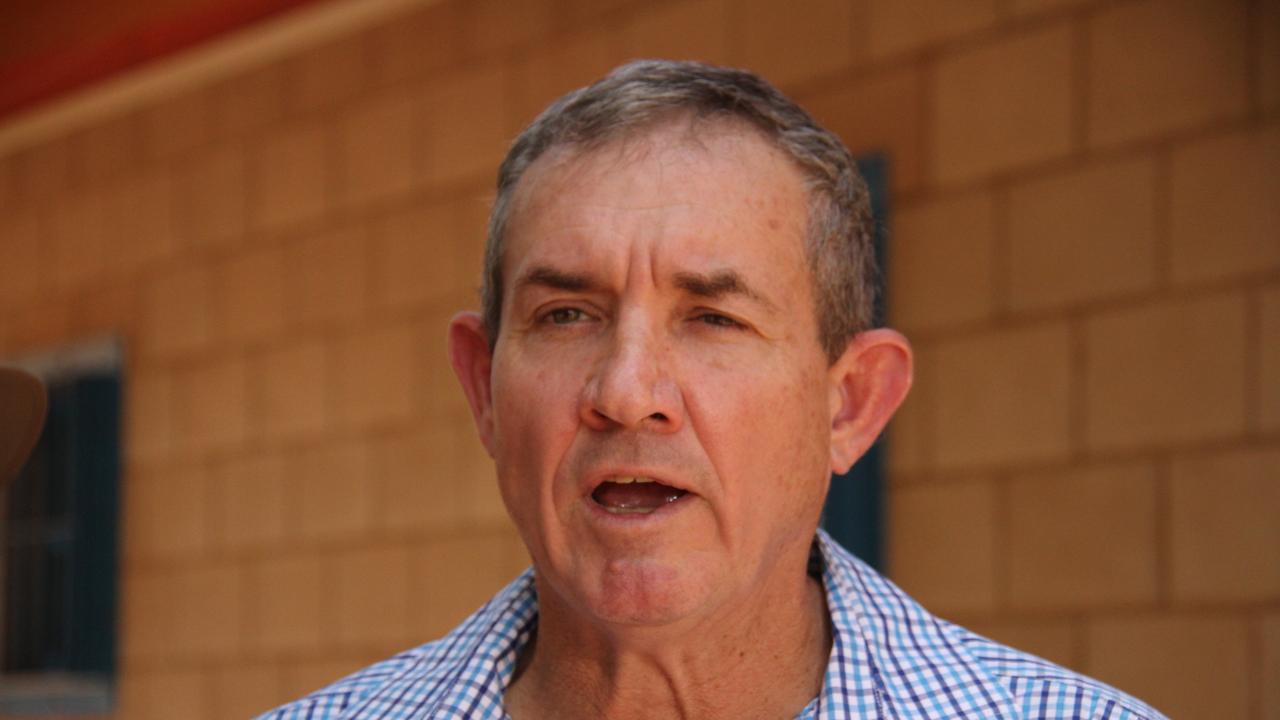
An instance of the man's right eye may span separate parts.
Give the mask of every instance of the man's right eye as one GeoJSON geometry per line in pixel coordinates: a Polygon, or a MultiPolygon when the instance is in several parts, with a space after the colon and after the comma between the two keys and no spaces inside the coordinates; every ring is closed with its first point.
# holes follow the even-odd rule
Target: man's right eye
{"type": "Polygon", "coordinates": [[[545,320],[556,325],[568,325],[580,321],[585,318],[585,315],[580,309],[567,307],[554,309],[545,315],[545,320]]]}

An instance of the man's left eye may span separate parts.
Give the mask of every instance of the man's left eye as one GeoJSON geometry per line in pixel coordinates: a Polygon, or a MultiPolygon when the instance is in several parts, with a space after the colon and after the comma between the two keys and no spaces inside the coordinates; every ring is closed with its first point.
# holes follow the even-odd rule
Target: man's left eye
{"type": "Polygon", "coordinates": [[[705,324],[718,327],[733,329],[745,327],[742,324],[733,319],[721,314],[713,313],[705,313],[697,316],[697,320],[705,324]]]}
{"type": "Polygon", "coordinates": [[[584,319],[585,315],[580,309],[574,308],[558,308],[549,312],[545,317],[546,320],[555,325],[567,325],[584,319]]]}

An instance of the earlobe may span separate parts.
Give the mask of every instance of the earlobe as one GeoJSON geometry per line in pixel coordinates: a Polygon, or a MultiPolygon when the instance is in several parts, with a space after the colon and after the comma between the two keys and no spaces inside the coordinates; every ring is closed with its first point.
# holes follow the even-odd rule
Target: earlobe
{"type": "Polygon", "coordinates": [[[482,318],[478,313],[468,311],[456,314],[449,324],[448,345],[449,359],[469,404],[482,443],[492,457],[493,451],[493,436],[491,378],[492,356],[482,318]]]}
{"type": "Polygon", "coordinates": [[[912,353],[909,342],[899,332],[881,328],[860,333],[851,340],[843,355],[832,365],[829,372],[831,408],[831,470],[837,474],[844,474],[875,440],[905,397],[912,383],[912,353]]]}

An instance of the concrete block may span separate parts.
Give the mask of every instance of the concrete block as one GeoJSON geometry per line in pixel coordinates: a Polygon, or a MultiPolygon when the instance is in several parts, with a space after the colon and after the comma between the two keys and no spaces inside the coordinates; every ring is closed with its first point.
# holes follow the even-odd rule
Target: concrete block
{"type": "Polygon", "coordinates": [[[335,629],[338,641],[349,646],[356,646],[383,643],[390,644],[411,645],[422,640],[409,634],[410,609],[415,599],[409,592],[410,552],[406,546],[383,543],[373,548],[345,551],[335,557],[337,624],[335,629]]]}
{"type": "Polygon", "coordinates": [[[378,304],[383,307],[398,308],[421,307],[424,303],[452,298],[470,286],[464,280],[479,273],[479,266],[463,268],[463,244],[474,239],[460,232],[458,212],[453,202],[434,204],[418,203],[384,216],[371,231],[373,262],[373,288],[378,304]]]}
{"type": "Polygon", "coordinates": [[[406,90],[388,92],[354,106],[341,118],[339,131],[340,167],[338,183],[343,203],[350,207],[361,207],[371,203],[401,196],[413,189],[422,172],[417,162],[422,153],[417,147],[427,135],[419,125],[415,116],[413,97],[406,90]]]}
{"type": "Polygon", "coordinates": [[[123,673],[120,684],[118,705],[120,715],[134,720],[162,720],[178,717],[190,720],[209,720],[213,717],[208,713],[209,691],[206,674],[196,668],[152,668],[123,673]]]}
{"type": "MultiPolygon", "coordinates": [[[[456,3],[430,3],[406,11],[370,31],[367,50],[370,82],[374,85],[399,85],[420,79],[427,75],[447,70],[460,62],[469,48],[464,42],[467,34],[459,30],[465,26],[466,6],[456,3]]],[[[521,4],[508,6],[516,13],[521,4]]]]}
{"type": "Polygon", "coordinates": [[[231,244],[241,239],[245,231],[247,210],[250,202],[247,161],[244,146],[238,142],[228,142],[209,147],[190,156],[175,171],[174,229],[181,244],[197,247],[217,246],[231,244]]]}
{"type": "Polygon", "coordinates": [[[1268,112],[1273,113],[1280,108],[1280,4],[1273,2],[1262,2],[1259,9],[1261,17],[1257,24],[1260,31],[1260,37],[1257,43],[1255,83],[1255,93],[1260,103],[1268,112]]]}
{"type": "Polygon", "coordinates": [[[371,526],[372,504],[367,446],[363,440],[357,440],[308,448],[296,456],[286,468],[286,501],[290,503],[292,517],[287,518],[289,531],[308,542],[350,541],[367,533],[371,526]]]}
{"type": "Polygon", "coordinates": [[[1248,49],[1247,4],[1244,0],[1148,0],[1144,2],[1117,4],[1093,15],[1088,28],[1089,47],[1088,132],[1090,144],[1105,145],[1159,136],[1244,113],[1248,102],[1248,49]]]}
{"type": "Polygon", "coordinates": [[[1069,26],[1057,25],[945,56],[937,65],[934,87],[934,122],[930,137],[934,153],[933,168],[935,180],[945,184],[964,182],[1064,156],[1072,149],[1073,36],[1069,26]]]}
{"type": "Polygon", "coordinates": [[[143,151],[147,157],[157,159],[169,159],[184,155],[208,141],[212,133],[210,94],[204,87],[196,86],[163,98],[142,111],[140,117],[140,132],[143,151]]]}
{"type": "Polygon", "coordinates": [[[248,419],[246,362],[238,356],[229,358],[208,360],[176,372],[174,378],[176,440],[180,448],[199,453],[231,449],[241,444],[247,436],[248,419]]]}
{"type": "Polygon", "coordinates": [[[1259,351],[1257,364],[1259,376],[1258,382],[1259,388],[1256,395],[1258,411],[1258,424],[1263,431],[1272,432],[1280,429],[1280,342],[1276,342],[1276,338],[1280,338],[1280,284],[1263,290],[1261,294],[1260,311],[1259,335],[1254,342],[1259,351]]]}
{"type": "Polygon", "coordinates": [[[330,202],[331,166],[328,154],[332,145],[329,129],[318,121],[304,121],[292,125],[282,126],[260,139],[253,147],[251,153],[251,180],[255,191],[249,199],[254,228],[271,231],[318,220],[327,210],[330,202]]]}
{"type": "Polygon", "coordinates": [[[446,538],[429,540],[419,544],[412,550],[410,584],[412,596],[420,600],[413,605],[411,621],[413,631],[417,636],[433,638],[441,636],[474,611],[515,576],[511,545],[503,532],[473,532],[446,538]]]}
{"type": "Polygon", "coordinates": [[[254,432],[270,440],[283,440],[313,437],[322,432],[330,425],[329,349],[319,340],[302,340],[273,348],[252,359],[252,382],[256,411],[252,419],[254,432]]]}
{"type": "Polygon", "coordinates": [[[1245,620],[1229,615],[1145,615],[1098,619],[1088,621],[1086,673],[1143,699],[1170,717],[1194,720],[1244,719],[1249,717],[1249,642],[1245,620]]]}
{"type": "Polygon", "coordinates": [[[285,494],[285,465],[283,457],[278,453],[265,453],[248,456],[235,457],[211,469],[211,484],[214,525],[218,545],[234,551],[249,550],[265,551],[281,544],[286,536],[286,518],[291,512],[294,503],[285,494]]]}
{"type": "Polygon", "coordinates": [[[491,182],[511,140],[508,134],[508,81],[505,68],[498,66],[487,66],[446,77],[428,84],[420,99],[423,122],[427,130],[423,161],[428,182],[441,185],[479,178],[491,182]]]}
{"type": "Polygon", "coordinates": [[[413,329],[408,323],[366,329],[340,339],[336,352],[336,382],[334,387],[335,413],[339,423],[347,427],[361,427],[406,421],[414,412],[416,355],[413,329]]]}
{"type": "Polygon", "coordinates": [[[284,71],[287,81],[284,87],[287,109],[298,114],[313,113],[356,98],[368,84],[366,41],[365,33],[349,32],[286,59],[284,71]]]}
{"type": "Polygon", "coordinates": [[[1092,318],[1086,329],[1087,354],[1086,383],[1087,441],[1092,448],[1101,450],[1236,436],[1245,428],[1244,372],[1246,327],[1244,298],[1233,293],[1202,298],[1169,300],[1107,313],[1092,318]]]}
{"type": "Polygon", "coordinates": [[[464,518],[464,485],[472,479],[460,476],[458,469],[457,433],[444,422],[438,420],[424,427],[416,426],[371,441],[371,479],[379,484],[377,496],[380,500],[376,512],[379,525],[394,531],[438,530],[458,525],[464,518]]]}
{"type": "Polygon", "coordinates": [[[0,252],[6,260],[0,266],[0,305],[7,309],[33,302],[42,285],[48,282],[48,275],[52,270],[45,258],[46,243],[40,220],[36,212],[29,209],[12,209],[0,213],[0,252]]]}
{"type": "Polygon", "coordinates": [[[1223,603],[1264,602],[1280,596],[1280,512],[1280,448],[1188,455],[1175,460],[1171,471],[1169,528],[1174,598],[1191,603],[1223,603]]]}
{"type": "Polygon", "coordinates": [[[229,660],[239,652],[244,635],[244,603],[245,595],[241,571],[237,565],[226,563],[204,563],[184,568],[178,572],[176,579],[176,594],[173,598],[175,617],[171,642],[176,652],[184,657],[207,661],[213,659],[229,660]]]}
{"type": "Polygon", "coordinates": [[[301,653],[313,657],[332,633],[332,627],[323,621],[321,607],[324,598],[328,596],[328,587],[324,581],[320,555],[271,555],[250,566],[249,579],[253,601],[249,604],[251,626],[256,629],[249,639],[261,653],[301,653]]]}
{"type": "Polygon", "coordinates": [[[285,294],[282,280],[286,270],[283,250],[277,244],[237,254],[213,266],[212,273],[215,336],[221,341],[239,344],[262,342],[279,335],[286,329],[285,294]]]}
{"type": "Polygon", "coordinates": [[[890,488],[888,495],[888,569],[891,578],[934,612],[946,613],[990,611],[996,602],[995,559],[995,493],[992,484],[983,481],[890,488]]]}
{"type": "Polygon", "coordinates": [[[1031,310],[1064,307],[1088,301],[1137,293],[1152,288],[1156,278],[1156,248],[1155,169],[1151,159],[1141,157],[1092,165],[1013,186],[1009,193],[1009,251],[1007,288],[1012,309],[1031,310]]]}
{"type": "Polygon", "coordinates": [[[211,688],[211,716],[218,718],[232,718],[255,717],[274,707],[293,699],[283,693],[280,666],[274,662],[247,662],[240,661],[214,668],[208,680],[211,688]]]}
{"type": "Polygon", "coordinates": [[[729,60],[729,36],[730,20],[728,0],[689,0],[684,2],[653,7],[641,7],[638,14],[631,19],[624,31],[629,55],[633,57],[657,57],[675,59],[695,60],[716,64],[727,64],[729,60]]]}
{"type": "Polygon", "coordinates": [[[48,215],[52,257],[52,285],[65,294],[80,291],[87,285],[101,279],[107,271],[106,193],[96,187],[65,198],[58,206],[57,211],[48,215]]]}
{"type": "Polygon", "coordinates": [[[941,468],[1064,458],[1070,450],[1069,409],[1071,393],[1070,344],[1066,325],[1052,323],[1030,328],[977,335],[938,344],[936,352],[935,423],[934,433],[937,461],[941,468]]]}
{"type": "Polygon", "coordinates": [[[220,137],[237,136],[266,127],[284,116],[285,108],[285,88],[287,83],[283,62],[273,62],[246,71],[215,83],[211,88],[211,119],[215,135],[220,137]]]}
{"type": "Polygon", "coordinates": [[[998,4],[995,0],[871,0],[868,4],[869,48],[872,57],[879,58],[915,50],[989,26],[997,20],[998,4]]]}
{"type": "Polygon", "coordinates": [[[125,385],[125,417],[126,439],[123,450],[126,458],[132,461],[154,461],[167,457],[174,447],[173,428],[174,400],[171,373],[166,369],[154,366],[140,366],[125,385]]]}
{"type": "Polygon", "coordinates": [[[124,516],[129,520],[124,530],[124,556],[131,558],[165,559],[190,559],[203,553],[210,545],[209,508],[209,487],[207,474],[202,466],[161,467],[134,470],[126,480],[124,494],[124,516]]]}
{"type": "Polygon", "coordinates": [[[1268,718],[1280,716],[1280,683],[1274,682],[1274,678],[1280,677],[1280,612],[1271,611],[1262,619],[1262,659],[1257,673],[1262,679],[1261,717],[1268,718]]]}
{"type": "Polygon", "coordinates": [[[137,174],[129,173],[119,178],[105,191],[104,210],[106,251],[104,260],[107,271],[118,277],[132,275],[139,271],[153,266],[172,255],[177,246],[175,230],[173,186],[170,174],[157,170],[148,170],[137,174]]]}
{"type": "Polygon", "coordinates": [[[325,328],[352,323],[364,315],[369,299],[369,249],[368,234],[362,225],[330,228],[320,234],[303,238],[285,248],[286,268],[283,280],[286,297],[287,324],[304,328],[325,328]]]}
{"type": "Polygon", "coordinates": [[[79,180],[89,186],[103,186],[134,165],[142,150],[139,116],[135,111],[124,111],[96,121],[73,132],[69,137],[73,171],[79,180]]]}
{"type": "Polygon", "coordinates": [[[1171,181],[1171,268],[1175,282],[1190,283],[1264,273],[1280,269],[1280,205],[1274,201],[1280,194],[1280,126],[1212,138],[1179,147],[1173,154],[1171,181]]]}
{"type": "Polygon", "coordinates": [[[481,57],[492,57],[514,49],[532,46],[549,36],[556,27],[562,9],[556,0],[532,0],[515,4],[501,0],[474,0],[467,4],[462,22],[464,29],[464,45],[481,57]]]}
{"type": "Polygon", "coordinates": [[[1098,608],[1154,604],[1158,593],[1157,494],[1155,471],[1150,464],[1122,464],[1014,477],[1009,490],[1008,566],[1011,605],[1028,610],[1098,608]]]}
{"type": "Polygon", "coordinates": [[[1012,12],[1017,15],[1026,16],[1087,4],[1091,0],[1013,0],[1011,7],[1012,12]]]}
{"type": "Polygon", "coordinates": [[[846,69],[855,61],[854,30],[854,12],[852,4],[843,0],[817,0],[806,4],[803,12],[797,12],[794,7],[771,0],[730,0],[730,57],[733,65],[751,68],[781,87],[794,86],[811,79],[846,69]]]}
{"type": "Polygon", "coordinates": [[[910,205],[895,213],[889,251],[886,302],[890,322],[907,331],[941,330],[962,323],[979,321],[990,317],[994,310],[994,204],[990,193],[975,192],[910,205]]]}

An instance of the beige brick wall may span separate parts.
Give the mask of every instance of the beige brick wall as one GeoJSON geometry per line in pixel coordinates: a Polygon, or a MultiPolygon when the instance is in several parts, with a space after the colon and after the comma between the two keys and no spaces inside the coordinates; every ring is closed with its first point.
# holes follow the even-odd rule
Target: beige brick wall
{"type": "Polygon", "coordinates": [[[886,151],[891,162],[890,314],[919,350],[917,389],[891,430],[888,552],[892,576],[946,617],[1138,692],[1177,718],[1277,718],[1280,700],[1280,204],[1280,34],[1275,0],[827,0],[799,5],[770,0],[570,1],[443,0],[270,61],[176,91],[0,154],[0,355],[17,355],[108,332],[125,338],[128,356],[120,718],[245,716],[445,630],[524,565],[524,553],[504,514],[443,353],[446,318],[473,299],[491,179],[506,142],[547,100],[632,56],[677,56],[748,65],[780,83],[861,152],[886,151]]]}

